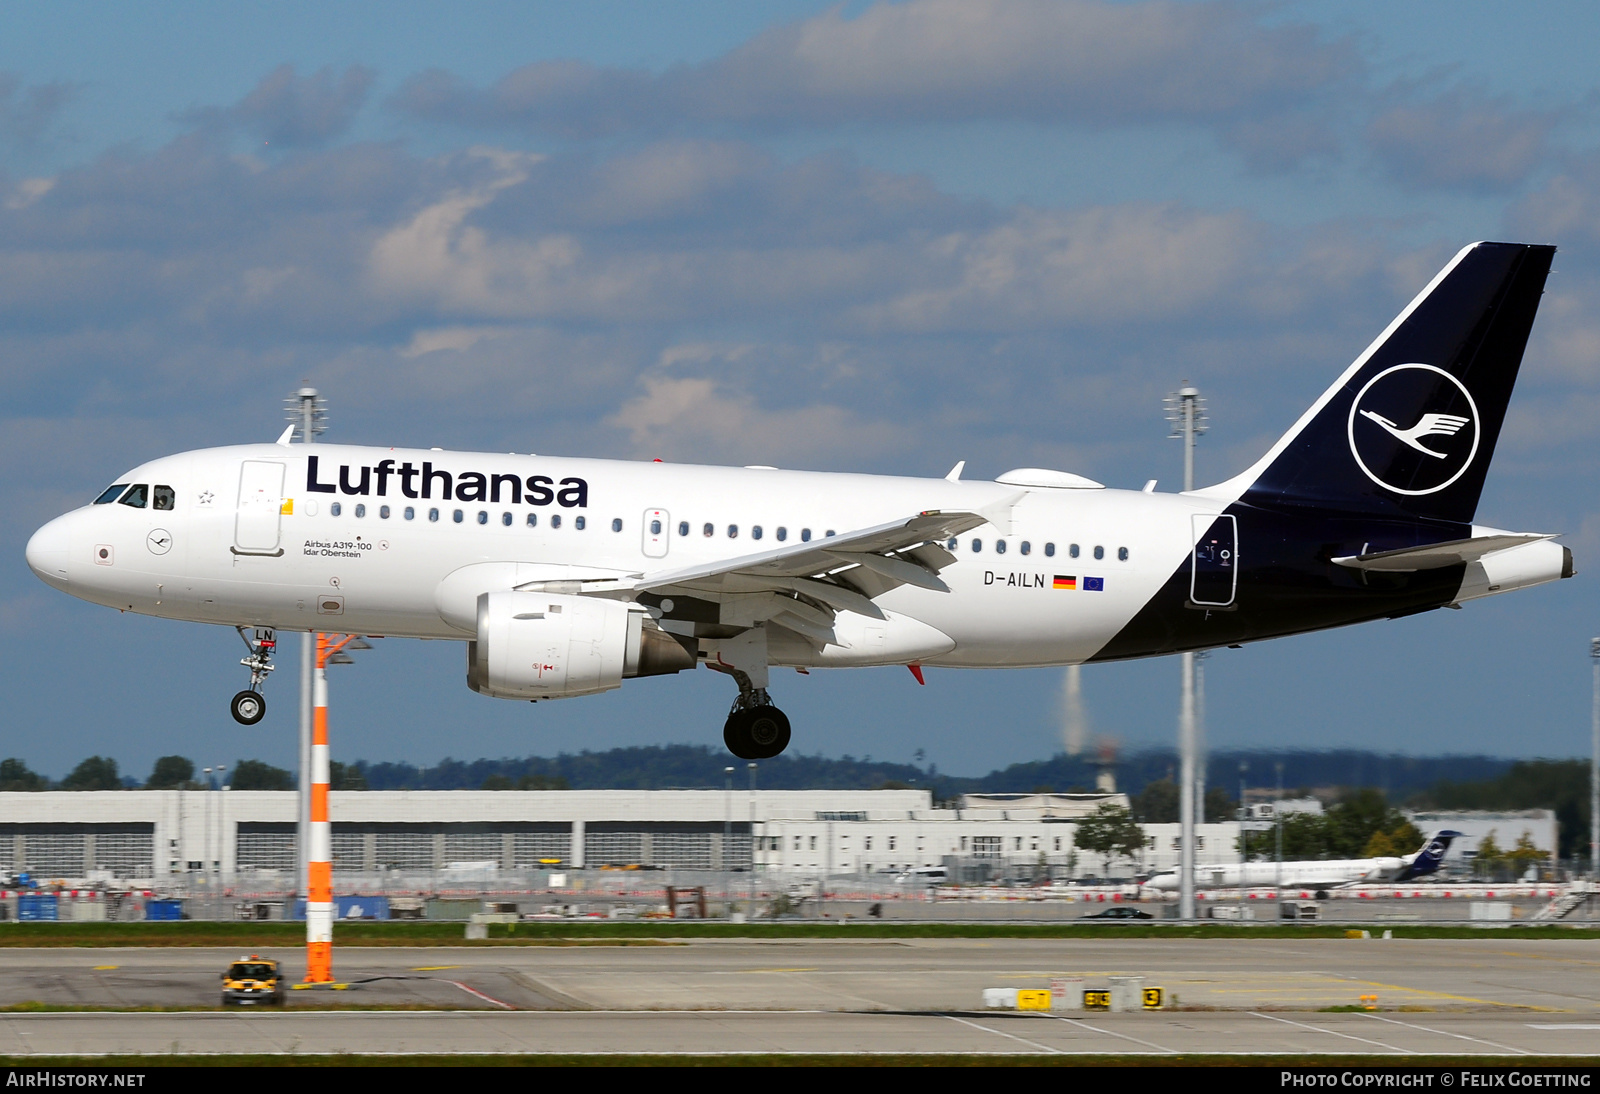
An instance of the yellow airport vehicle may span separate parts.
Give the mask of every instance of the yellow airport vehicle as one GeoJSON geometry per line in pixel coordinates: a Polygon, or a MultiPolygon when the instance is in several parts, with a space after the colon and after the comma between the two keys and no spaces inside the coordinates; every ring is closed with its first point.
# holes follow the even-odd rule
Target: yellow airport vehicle
{"type": "Polygon", "coordinates": [[[253,954],[236,959],[222,975],[222,1005],[282,1005],[283,999],[282,975],[276,960],[253,954]]]}

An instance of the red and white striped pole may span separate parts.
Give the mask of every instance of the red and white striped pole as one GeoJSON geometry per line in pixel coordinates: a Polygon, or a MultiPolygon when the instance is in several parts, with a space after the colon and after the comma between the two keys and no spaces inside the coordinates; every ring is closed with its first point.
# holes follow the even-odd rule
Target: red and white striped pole
{"type": "Polygon", "coordinates": [[[316,636],[316,654],[313,687],[313,730],[311,756],[311,791],[306,914],[307,959],[305,983],[323,983],[332,982],[332,942],[333,900],[331,876],[331,828],[329,810],[329,792],[328,697],[326,671],[328,660],[356,637],[349,634],[332,643],[329,635],[318,632],[316,636]]]}

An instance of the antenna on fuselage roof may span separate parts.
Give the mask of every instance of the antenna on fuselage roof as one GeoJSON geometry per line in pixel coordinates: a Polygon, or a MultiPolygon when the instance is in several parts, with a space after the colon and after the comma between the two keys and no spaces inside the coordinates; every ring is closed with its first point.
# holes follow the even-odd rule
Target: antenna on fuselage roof
{"type": "Polygon", "coordinates": [[[285,399],[286,418],[291,424],[292,437],[303,443],[313,443],[316,436],[326,432],[328,425],[327,402],[314,387],[304,385],[285,399]]]}

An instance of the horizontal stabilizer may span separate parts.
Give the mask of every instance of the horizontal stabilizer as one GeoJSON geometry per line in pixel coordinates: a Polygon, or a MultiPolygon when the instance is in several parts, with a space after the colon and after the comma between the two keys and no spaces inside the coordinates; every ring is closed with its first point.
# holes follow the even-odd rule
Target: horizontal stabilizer
{"type": "Polygon", "coordinates": [[[1408,548],[1333,558],[1334,564],[1359,570],[1385,572],[1411,572],[1444,568],[1476,561],[1491,553],[1555,537],[1551,535],[1527,533],[1505,533],[1449,541],[1408,548]]]}

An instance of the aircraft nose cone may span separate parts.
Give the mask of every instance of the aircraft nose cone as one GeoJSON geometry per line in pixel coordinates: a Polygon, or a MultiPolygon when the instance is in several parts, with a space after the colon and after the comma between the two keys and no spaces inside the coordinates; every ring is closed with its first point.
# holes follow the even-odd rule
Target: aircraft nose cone
{"type": "Polygon", "coordinates": [[[68,577],[68,568],[72,545],[70,531],[64,518],[56,518],[38,529],[29,540],[25,550],[26,560],[30,568],[40,579],[57,588],[65,587],[68,577]]]}

